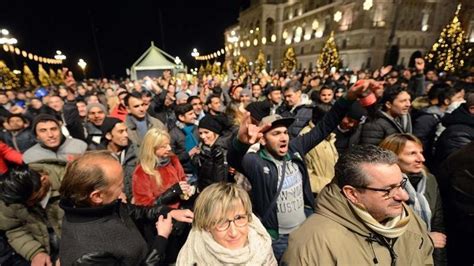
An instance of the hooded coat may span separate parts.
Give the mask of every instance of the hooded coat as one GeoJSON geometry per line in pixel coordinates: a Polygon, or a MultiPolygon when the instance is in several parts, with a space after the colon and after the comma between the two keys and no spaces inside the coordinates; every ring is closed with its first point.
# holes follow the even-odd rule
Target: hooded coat
{"type": "MultiPolygon", "coordinates": [[[[316,208],[316,214],[308,218],[302,226],[290,234],[288,249],[284,255],[283,260],[288,265],[370,265],[374,264],[383,265],[391,265],[392,260],[389,248],[378,241],[376,233],[368,228],[354,213],[337,184],[331,183],[322,190],[318,197],[316,208]]],[[[396,239],[392,247],[396,260],[395,265],[433,265],[432,257],[433,245],[423,221],[407,206],[403,204],[409,218],[406,231],[396,239]]]]}

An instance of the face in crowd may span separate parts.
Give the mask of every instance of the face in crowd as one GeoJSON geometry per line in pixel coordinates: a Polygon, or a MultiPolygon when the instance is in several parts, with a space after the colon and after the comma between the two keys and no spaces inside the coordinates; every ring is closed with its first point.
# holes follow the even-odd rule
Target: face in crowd
{"type": "Polygon", "coordinates": [[[125,123],[117,123],[111,131],[105,135],[105,136],[109,142],[120,147],[124,147],[128,146],[129,141],[128,136],[127,127],[125,123]]]}
{"type": "Polygon", "coordinates": [[[289,139],[288,128],[281,126],[283,127],[277,127],[270,130],[264,133],[264,135],[260,141],[261,144],[265,146],[266,150],[273,156],[277,158],[280,158],[286,155],[288,151],[289,139]]]}
{"type": "Polygon", "coordinates": [[[106,116],[106,115],[103,110],[99,107],[91,107],[88,113],[88,121],[89,121],[96,126],[100,127],[103,123],[106,116]]]}
{"type": "Polygon", "coordinates": [[[53,149],[59,147],[61,140],[61,132],[60,127],[56,122],[52,121],[46,121],[42,122],[39,122],[36,126],[35,131],[37,138],[38,141],[47,147],[53,149]]]}
{"type": "Polygon", "coordinates": [[[366,174],[368,181],[368,185],[363,188],[355,188],[348,186],[344,186],[343,190],[347,197],[352,203],[360,206],[368,212],[374,219],[383,224],[387,219],[396,217],[401,215],[403,211],[403,202],[408,200],[408,195],[404,188],[407,180],[402,177],[402,173],[399,166],[396,164],[389,165],[385,164],[376,164],[365,163],[361,164],[362,170],[366,174]]]}
{"type": "Polygon", "coordinates": [[[320,96],[320,100],[323,104],[324,103],[330,104],[334,98],[334,91],[330,88],[322,88],[319,95],[320,96]]]}
{"type": "Polygon", "coordinates": [[[138,119],[144,119],[146,115],[146,108],[144,103],[142,99],[140,98],[131,97],[128,99],[128,103],[127,110],[129,114],[138,119]]]}
{"type": "Polygon", "coordinates": [[[64,104],[63,100],[58,96],[50,96],[48,100],[48,106],[57,112],[62,112],[64,104]]]}
{"type": "Polygon", "coordinates": [[[212,146],[215,142],[219,136],[218,134],[207,129],[203,128],[199,128],[198,130],[200,139],[205,145],[212,146]]]}
{"type": "Polygon", "coordinates": [[[282,94],[281,90],[273,90],[275,91],[271,91],[268,95],[269,100],[274,104],[280,104],[282,100],[282,94]]]}
{"type": "Polygon", "coordinates": [[[295,91],[292,89],[287,89],[284,93],[284,95],[286,103],[289,107],[293,107],[300,103],[301,97],[301,91],[299,90],[295,91]]]}
{"type": "Polygon", "coordinates": [[[385,105],[389,113],[392,117],[397,117],[408,114],[411,106],[411,97],[409,93],[405,91],[402,91],[402,92],[398,94],[396,98],[391,102],[386,102],[385,105]]]}
{"type": "Polygon", "coordinates": [[[196,115],[200,115],[201,114],[203,109],[203,105],[201,99],[197,98],[193,98],[190,103],[191,104],[196,115]]]}

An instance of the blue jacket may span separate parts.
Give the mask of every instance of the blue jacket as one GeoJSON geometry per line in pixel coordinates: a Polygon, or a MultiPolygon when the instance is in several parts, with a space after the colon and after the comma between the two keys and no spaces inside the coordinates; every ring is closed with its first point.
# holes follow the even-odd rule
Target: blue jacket
{"type": "MultiPolygon", "coordinates": [[[[240,142],[237,138],[234,138],[227,155],[229,164],[247,177],[252,185],[252,189],[251,194],[254,213],[261,218],[268,208],[277,191],[278,179],[277,165],[270,159],[266,150],[262,149],[257,153],[246,153],[250,146],[240,142]]],[[[290,139],[288,152],[284,159],[290,160],[297,165],[302,175],[303,180],[304,202],[306,206],[314,209],[314,197],[310,189],[309,177],[304,159],[305,154],[317,145],[323,140],[336,128],[347,112],[352,102],[347,100],[343,97],[335,103],[333,107],[319,123],[307,134],[290,139]]],[[[262,222],[273,238],[278,232],[277,207],[274,205],[270,214],[262,222]]]]}

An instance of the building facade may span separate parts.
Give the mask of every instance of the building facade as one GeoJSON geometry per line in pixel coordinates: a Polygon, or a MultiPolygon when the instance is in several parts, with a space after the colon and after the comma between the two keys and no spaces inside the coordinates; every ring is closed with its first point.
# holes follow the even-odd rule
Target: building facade
{"type": "Polygon", "coordinates": [[[407,65],[413,53],[417,51],[424,53],[429,50],[441,31],[444,25],[452,19],[457,3],[453,0],[252,0],[248,8],[240,12],[238,24],[227,28],[225,32],[225,46],[227,58],[243,55],[251,61],[255,61],[260,50],[264,53],[267,61],[267,69],[278,69],[285,50],[290,46],[294,48],[298,62],[298,69],[314,69],[321,49],[333,30],[343,67],[355,70],[364,69],[374,69],[382,66],[390,47],[398,46],[398,64],[407,65]]]}

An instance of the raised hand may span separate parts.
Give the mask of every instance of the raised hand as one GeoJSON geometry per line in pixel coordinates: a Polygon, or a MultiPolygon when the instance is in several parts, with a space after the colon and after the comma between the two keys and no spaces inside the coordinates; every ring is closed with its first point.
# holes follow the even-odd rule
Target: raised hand
{"type": "Polygon", "coordinates": [[[252,124],[250,114],[249,112],[245,112],[243,118],[242,123],[239,128],[238,134],[238,138],[240,142],[251,145],[254,144],[260,140],[260,139],[263,135],[263,133],[261,133],[271,126],[272,125],[266,125],[258,126],[254,124],[252,124]]]}

